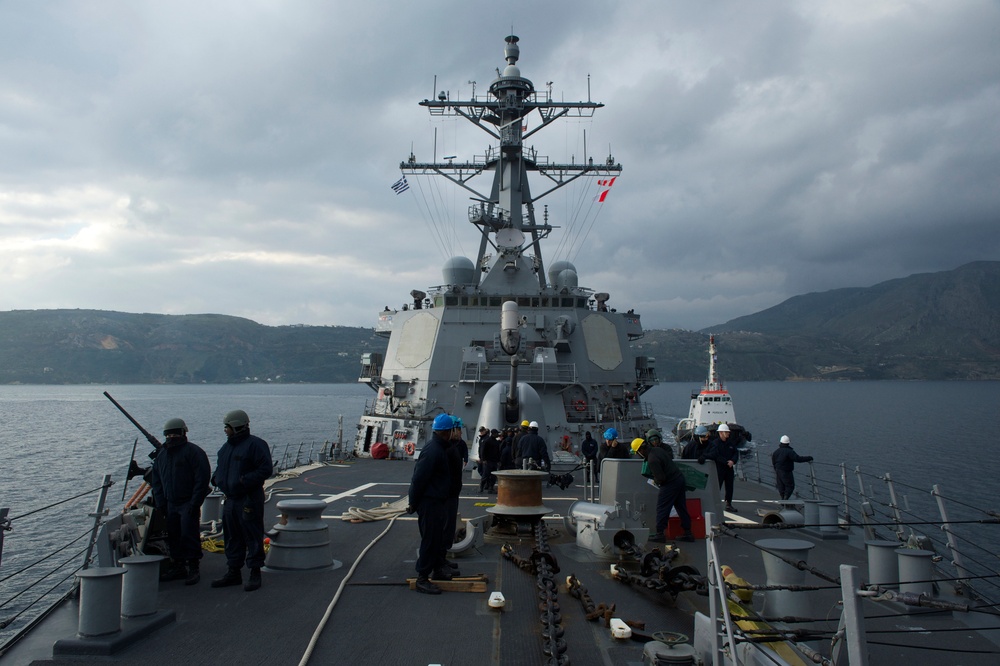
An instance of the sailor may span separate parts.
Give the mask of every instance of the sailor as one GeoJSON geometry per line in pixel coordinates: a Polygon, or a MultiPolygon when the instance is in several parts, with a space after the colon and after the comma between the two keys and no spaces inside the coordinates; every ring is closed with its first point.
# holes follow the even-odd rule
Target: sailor
{"type": "Polygon", "coordinates": [[[447,506],[447,517],[444,528],[444,535],[443,546],[438,561],[434,578],[440,580],[449,580],[454,576],[460,575],[457,566],[447,560],[447,552],[455,542],[459,501],[462,488],[463,472],[468,460],[468,446],[463,437],[464,423],[460,417],[452,416],[453,424],[451,435],[451,446],[449,450],[450,471],[452,479],[447,506]]]}
{"type": "Polygon", "coordinates": [[[794,491],[795,485],[793,472],[795,463],[806,463],[814,461],[812,456],[799,456],[790,445],[790,438],[784,434],[780,439],[779,446],[772,454],[772,463],[775,471],[776,481],[776,487],[782,500],[787,500],[791,498],[794,491]]]}
{"type": "Polygon", "coordinates": [[[598,448],[597,441],[592,437],[592,433],[589,429],[585,434],[581,447],[581,451],[584,457],[584,463],[586,467],[586,477],[589,482],[590,470],[594,468],[596,477],[596,471],[598,448]]]}
{"type": "Polygon", "coordinates": [[[269,446],[265,440],[250,434],[248,414],[242,410],[232,410],[224,416],[224,427],[228,441],[219,449],[217,465],[212,481],[225,495],[223,510],[224,547],[228,568],[226,574],[210,583],[213,588],[242,584],[241,570],[245,562],[250,571],[244,591],[254,591],[261,587],[261,568],[264,564],[265,556],[263,545],[264,535],[263,515],[265,498],[263,488],[265,482],[274,472],[269,446]]]}
{"type": "Polygon", "coordinates": [[[603,434],[604,444],[600,447],[599,454],[599,459],[602,461],[607,458],[626,459],[630,457],[628,446],[623,444],[618,441],[618,431],[613,427],[607,429],[603,434]]]}
{"type": "Polygon", "coordinates": [[[552,466],[547,443],[538,433],[540,427],[536,421],[529,422],[529,433],[521,438],[519,446],[523,457],[525,461],[530,461],[530,465],[532,469],[540,469],[547,470],[552,466]]]}
{"type": "Polygon", "coordinates": [[[703,425],[700,425],[695,428],[692,439],[685,445],[681,455],[681,459],[696,459],[705,458],[709,450],[710,438],[710,433],[707,427],[703,425]]]}
{"type": "Polygon", "coordinates": [[[499,468],[501,457],[501,450],[500,433],[496,430],[490,431],[483,427],[481,433],[479,444],[480,470],[480,492],[492,492],[496,483],[496,478],[493,473],[499,468]]]}
{"type": "Polygon", "coordinates": [[[523,466],[523,461],[524,457],[523,452],[520,446],[520,440],[530,432],[530,422],[527,420],[523,420],[520,425],[520,429],[517,433],[513,435],[512,444],[512,456],[515,467],[519,469],[523,466]]]}
{"type": "Polygon", "coordinates": [[[445,541],[445,532],[448,510],[448,503],[454,482],[451,437],[454,421],[449,414],[440,414],[433,420],[431,440],[423,447],[414,467],[408,494],[407,514],[417,513],[421,540],[416,563],[417,579],[414,588],[419,592],[427,594],[441,594],[441,588],[430,581],[430,577],[438,573],[445,573],[444,579],[450,577],[450,572],[439,572],[440,560],[448,545],[445,541]]]}
{"type": "MultiPolygon", "coordinates": [[[[720,489],[725,485],[725,510],[738,514],[737,509],[733,507],[732,502],[734,490],[735,472],[735,467],[739,454],[735,438],[730,438],[730,428],[725,422],[718,426],[716,436],[711,441],[709,450],[704,458],[715,460],[719,481],[720,489]]],[[[700,463],[703,458],[699,458],[700,463]]]]}
{"type": "Polygon", "coordinates": [[[648,476],[658,490],[656,506],[656,521],[655,534],[649,538],[649,542],[662,543],[666,542],[666,532],[672,508],[677,511],[683,533],[679,540],[693,543],[694,538],[691,528],[691,519],[686,506],[686,490],[684,477],[667,448],[660,446],[652,446],[642,438],[635,438],[631,444],[632,453],[636,453],[648,463],[648,476]]]}
{"type": "Polygon", "coordinates": [[[495,430],[492,431],[494,435],[500,442],[500,455],[499,470],[505,470],[516,469],[513,456],[513,441],[515,434],[513,428],[506,428],[503,433],[499,433],[495,430]]]}
{"type": "Polygon", "coordinates": [[[150,478],[155,505],[166,514],[170,564],[160,577],[161,582],[184,579],[187,585],[197,584],[200,580],[199,566],[202,553],[200,534],[201,506],[210,489],[211,467],[206,453],[187,438],[188,427],[181,418],[171,418],[165,423],[163,431],[165,442],[153,461],[150,478]]]}

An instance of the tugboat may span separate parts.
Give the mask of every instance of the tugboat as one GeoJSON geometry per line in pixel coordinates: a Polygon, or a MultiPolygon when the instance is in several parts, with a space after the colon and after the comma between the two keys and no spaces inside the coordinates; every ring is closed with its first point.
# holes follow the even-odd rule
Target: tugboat
{"type": "Polygon", "coordinates": [[[644,337],[639,315],[631,309],[624,314],[609,306],[610,294],[579,286],[578,269],[566,259],[546,266],[540,245],[557,229],[549,223],[548,209],[539,219],[536,201],[585,176],[597,178],[603,194],[623,169],[613,158],[556,163],[524,146],[524,140],[562,118],[587,118],[604,105],[593,101],[567,102],[553,100],[551,90],[539,91],[518,69],[518,36],[508,36],[505,48],[506,67],[490,85],[486,95],[459,101],[442,91],[437,98],[420,102],[435,117],[463,117],[498,143],[468,161],[421,162],[412,154],[400,166],[404,178],[437,175],[473,193],[467,219],[481,234],[477,258],[453,257],[444,262],[442,285],[410,291],[411,302],[381,312],[375,333],[388,339],[387,352],[364,354],[359,380],[376,392],[360,419],[353,452],[360,457],[414,458],[429,438],[433,417],[444,412],[460,417],[476,455],[476,429],[516,427],[523,421],[537,421],[552,450],[569,439],[577,443],[588,428],[597,434],[613,426],[626,441],[657,425],[651,409],[639,398],[657,383],[654,359],[635,354],[629,343],[644,337]],[[482,192],[474,188],[473,179],[492,171],[492,186],[482,192]],[[540,194],[533,194],[529,173],[543,182],[540,194]]]}
{"type": "Polygon", "coordinates": [[[751,434],[736,423],[735,411],[730,393],[719,378],[716,365],[718,360],[714,335],[709,335],[709,372],[707,380],[700,391],[692,392],[688,416],[678,422],[673,430],[677,444],[681,449],[690,440],[696,427],[704,425],[713,433],[719,424],[726,423],[735,434],[745,441],[751,441],[751,434]]]}

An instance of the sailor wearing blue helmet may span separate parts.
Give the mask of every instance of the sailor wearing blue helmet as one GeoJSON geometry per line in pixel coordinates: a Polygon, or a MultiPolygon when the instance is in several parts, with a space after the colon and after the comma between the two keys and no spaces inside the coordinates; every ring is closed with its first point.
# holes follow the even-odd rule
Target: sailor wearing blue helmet
{"type": "Polygon", "coordinates": [[[469,452],[468,445],[463,436],[464,432],[464,421],[459,417],[453,416],[453,428],[451,432],[451,448],[448,453],[451,464],[450,472],[453,478],[453,482],[446,508],[447,515],[445,523],[443,543],[438,567],[439,573],[433,576],[437,579],[448,580],[455,576],[461,575],[456,566],[447,560],[447,551],[455,542],[459,501],[462,488],[462,475],[468,462],[469,452]]]}
{"type": "MultiPolygon", "coordinates": [[[[451,439],[454,422],[453,417],[447,414],[440,414],[433,421],[431,439],[422,449],[415,465],[409,489],[407,513],[417,512],[421,540],[416,563],[417,578],[415,588],[419,592],[427,594],[441,594],[441,588],[431,582],[430,578],[450,579],[450,573],[441,569],[444,565],[443,556],[448,546],[445,537],[447,523],[449,499],[456,483],[453,460],[451,439]]],[[[460,468],[456,479],[460,488],[461,482],[460,468]]]]}
{"type": "MultiPolygon", "coordinates": [[[[615,427],[610,427],[603,434],[604,441],[599,448],[598,457],[598,470],[604,459],[609,458],[626,459],[630,457],[629,447],[625,444],[619,443],[618,438],[619,434],[615,427]]],[[[599,475],[595,475],[599,479],[599,475]]]]}

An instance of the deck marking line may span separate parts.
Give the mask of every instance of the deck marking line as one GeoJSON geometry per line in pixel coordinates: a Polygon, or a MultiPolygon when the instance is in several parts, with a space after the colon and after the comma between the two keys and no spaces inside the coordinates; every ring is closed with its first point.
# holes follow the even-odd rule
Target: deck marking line
{"type": "Polygon", "coordinates": [[[378,485],[377,483],[372,482],[357,487],[339,494],[332,495],[323,499],[325,503],[329,504],[341,498],[348,497],[378,485]]]}

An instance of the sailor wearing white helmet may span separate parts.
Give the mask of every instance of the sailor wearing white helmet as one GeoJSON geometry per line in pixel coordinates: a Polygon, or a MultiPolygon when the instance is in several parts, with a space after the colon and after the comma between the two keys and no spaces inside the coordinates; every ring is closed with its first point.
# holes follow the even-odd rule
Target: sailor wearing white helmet
{"type": "Polygon", "coordinates": [[[795,485],[793,472],[795,463],[804,463],[814,461],[812,456],[800,456],[790,447],[790,438],[784,434],[780,439],[779,447],[772,454],[772,463],[775,471],[776,481],[776,487],[782,500],[790,499],[794,491],[795,485]]]}
{"type": "Polygon", "coordinates": [[[521,438],[520,443],[520,450],[527,468],[549,470],[551,462],[547,444],[544,439],[538,434],[539,428],[537,421],[531,421],[529,424],[529,433],[521,438]]]}
{"type": "Polygon", "coordinates": [[[735,439],[730,437],[730,428],[725,422],[718,426],[715,437],[711,442],[709,450],[705,457],[714,460],[716,465],[719,479],[720,489],[725,485],[725,509],[736,514],[737,510],[733,507],[732,502],[734,492],[735,466],[739,455],[735,439]]]}

